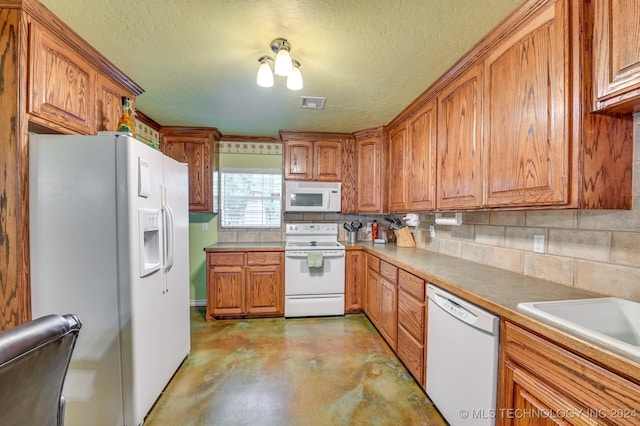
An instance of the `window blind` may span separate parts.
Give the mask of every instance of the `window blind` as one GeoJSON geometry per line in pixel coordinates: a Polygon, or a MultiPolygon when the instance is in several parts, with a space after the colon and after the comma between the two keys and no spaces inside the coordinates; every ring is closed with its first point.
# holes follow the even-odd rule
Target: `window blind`
{"type": "Polygon", "coordinates": [[[280,169],[252,169],[224,168],[221,172],[221,228],[281,228],[282,173],[280,169]]]}

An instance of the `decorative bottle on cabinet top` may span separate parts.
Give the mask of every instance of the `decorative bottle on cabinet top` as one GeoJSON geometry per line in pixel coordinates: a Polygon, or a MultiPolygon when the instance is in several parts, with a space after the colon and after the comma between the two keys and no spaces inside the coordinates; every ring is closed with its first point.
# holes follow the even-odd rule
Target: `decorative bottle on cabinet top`
{"type": "Polygon", "coordinates": [[[122,114],[119,120],[117,132],[126,132],[131,133],[134,138],[136,137],[135,126],[131,104],[130,98],[125,96],[121,96],[122,108],[122,114]]]}

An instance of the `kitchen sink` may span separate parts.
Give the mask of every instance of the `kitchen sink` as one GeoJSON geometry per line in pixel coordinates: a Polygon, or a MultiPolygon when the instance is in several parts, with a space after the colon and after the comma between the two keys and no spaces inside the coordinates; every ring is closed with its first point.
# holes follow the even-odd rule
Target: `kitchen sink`
{"type": "Polygon", "coordinates": [[[519,303],[518,308],[531,314],[551,322],[559,326],[573,331],[590,339],[632,355],[640,357],[640,303],[613,297],[552,301],[519,303]]]}

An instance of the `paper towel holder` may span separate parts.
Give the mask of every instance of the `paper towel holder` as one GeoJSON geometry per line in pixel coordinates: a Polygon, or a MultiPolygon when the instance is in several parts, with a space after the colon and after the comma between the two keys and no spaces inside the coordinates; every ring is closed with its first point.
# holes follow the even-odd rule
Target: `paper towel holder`
{"type": "Polygon", "coordinates": [[[435,219],[435,223],[439,225],[447,225],[460,226],[462,223],[462,213],[456,212],[454,216],[442,216],[442,213],[436,213],[435,219]]]}

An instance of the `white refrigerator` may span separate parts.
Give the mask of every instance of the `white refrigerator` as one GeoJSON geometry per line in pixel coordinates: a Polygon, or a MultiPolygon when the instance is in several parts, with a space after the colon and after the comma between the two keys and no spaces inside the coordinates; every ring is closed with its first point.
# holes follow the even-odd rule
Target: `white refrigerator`
{"type": "Polygon", "coordinates": [[[49,313],[78,314],[83,324],[70,365],[63,392],[66,403],[65,425],[140,425],[157,398],[190,351],[190,338],[188,242],[188,181],[187,166],[168,157],[131,137],[115,133],[104,133],[97,136],[29,135],[29,173],[31,293],[33,319],[49,313]]]}

